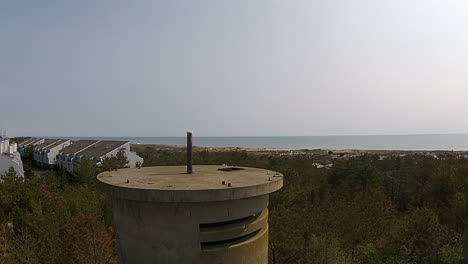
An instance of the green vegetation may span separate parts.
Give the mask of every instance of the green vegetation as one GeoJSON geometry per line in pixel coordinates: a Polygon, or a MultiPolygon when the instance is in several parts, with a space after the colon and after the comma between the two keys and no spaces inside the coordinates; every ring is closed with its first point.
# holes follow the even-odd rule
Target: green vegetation
{"type": "Polygon", "coordinates": [[[128,161],[125,155],[124,151],[120,150],[116,155],[117,156],[109,157],[105,157],[103,161],[102,162],[102,167],[101,165],[102,170],[107,171],[115,170],[117,169],[126,168],[128,164],[128,161]]]}
{"type": "MultiPolygon", "coordinates": [[[[242,151],[197,151],[194,155],[194,164],[225,164],[266,168],[281,172],[286,176],[284,189],[270,196],[270,263],[276,264],[337,263],[460,263],[462,257],[463,237],[468,190],[468,159],[449,153],[437,158],[429,155],[412,154],[403,157],[388,156],[383,159],[372,155],[365,155],[347,158],[340,154],[327,153],[333,165],[331,169],[315,167],[314,163],[323,162],[323,158],[307,153],[290,156],[259,154],[242,151]]],[[[95,177],[102,169],[96,168],[93,162],[82,162],[74,175],[52,170],[44,177],[30,177],[23,181],[9,171],[0,184],[0,263],[116,263],[112,226],[111,208],[108,196],[98,190],[95,177]]],[[[166,150],[153,147],[139,147],[136,152],[145,159],[144,166],[185,164],[185,152],[176,150],[166,150]]],[[[113,160],[105,168],[111,170],[122,166],[123,162],[113,160]]]]}
{"type": "Polygon", "coordinates": [[[108,197],[96,189],[95,182],[83,184],[74,180],[72,176],[60,172],[50,171],[46,177],[34,177],[24,180],[18,177],[14,171],[3,176],[0,185],[0,263],[112,263],[115,259],[113,244],[113,233],[111,227],[111,210],[108,197]],[[100,254],[91,254],[98,251],[100,254]]]}
{"type": "MultiPolygon", "coordinates": [[[[415,154],[403,156],[388,156],[382,159],[375,155],[363,155],[347,158],[341,153],[329,157],[329,161],[333,163],[333,168],[315,168],[314,163],[324,162],[324,156],[307,153],[290,156],[267,155],[236,151],[215,152],[201,151],[194,154],[194,164],[225,164],[265,168],[281,172],[285,175],[285,187],[280,191],[270,195],[270,263],[276,264],[291,263],[380,263],[384,264],[417,263],[460,263],[462,256],[462,236],[464,225],[468,191],[468,159],[449,153],[442,154],[437,158],[429,155],[415,154]]],[[[185,165],[185,153],[181,151],[158,150],[152,147],[147,147],[136,150],[145,160],[145,166],[166,165],[185,165]]]]}
{"type": "MultiPolygon", "coordinates": [[[[49,170],[45,176],[34,176],[30,168],[24,179],[17,176],[14,170],[10,169],[6,174],[1,176],[0,187],[0,263],[91,263],[96,264],[117,263],[113,238],[111,205],[107,195],[98,190],[96,176],[104,170],[113,170],[124,167],[128,162],[124,156],[118,154],[115,158],[104,159],[102,168],[97,168],[94,162],[87,160],[82,160],[79,164],[77,170],[72,174],[59,170],[49,170]]],[[[24,165],[28,168],[33,167],[32,156],[27,152],[24,158],[24,165]]]]}

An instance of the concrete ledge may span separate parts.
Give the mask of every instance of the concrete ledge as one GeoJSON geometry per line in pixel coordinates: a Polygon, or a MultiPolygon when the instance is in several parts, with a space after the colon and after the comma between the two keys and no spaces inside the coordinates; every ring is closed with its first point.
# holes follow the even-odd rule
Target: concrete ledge
{"type": "Polygon", "coordinates": [[[217,170],[223,166],[209,165],[194,166],[195,174],[189,174],[185,173],[185,166],[172,166],[150,167],[139,169],[123,169],[115,171],[102,173],[98,175],[98,179],[106,190],[110,193],[112,197],[129,200],[153,202],[170,202],[174,203],[181,202],[208,202],[241,199],[269,194],[280,189],[283,185],[283,175],[276,172],[262,169],[242,167],[241,170],[231,171],[223,171],[217,170]]]}
{"type": "Polygon", "coordinates": [[[253,219],[249,219],[233,224],[221,226],[213,228],[200,228],[200,242],[207,242],[224,240],[239,237],[256,231],[268,225],[268,210],[266,207],[262,212],[253,219]]]}

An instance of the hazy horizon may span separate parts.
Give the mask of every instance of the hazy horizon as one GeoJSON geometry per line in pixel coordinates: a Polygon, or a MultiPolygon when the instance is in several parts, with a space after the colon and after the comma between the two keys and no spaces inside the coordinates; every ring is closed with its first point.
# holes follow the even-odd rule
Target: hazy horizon
{"type": "MultiPolygon", "coordinates": [[[[194,145],[202,147],[225,147],[267,149],[297,150],[302,149],[355,150],[381,150],[442,151],[464,151],[468,150],[468,134],[432,134],[428,135],[352,135],[342,136],[338,135],[306,136],[237,136],[233,137],[225,136],[216,137],[194,136],[194,145]]],[[[125,140],[137,145],[143,144],[174,145],[184,146],[186,143],[186,137],[180,135],[171,137],[104,137],[93,136],[85,137],[60,137],[75,140],[125,140]]]]}
{"type": "MultiPolygon", "coordinates": [[[[252,138],[257,137],[361,137],[384,136],[427,136],[450,135],[468,135],[468,133],[428,133],[424,134],[346,134],[338,135],[340,134],[318,135],[238,135],[240,136],[232,135],[220,136],[212,135],[214,136],[198,135],[193,135],[194,137],[211,138],[224,138],[222,137],[231,138],[237,138],[248,137],[252,138]]],[[[52,136],[46,135],[32,135],[18,136],[21,137],[44,137],[49,138],[53,137],[64,138],[70,137],[68,138],[186,138],[186,133],[178,133],[177,135],[165,136],[124,136],[115,135],[117,136],[95,135],[72,136],[62,135],[56,135],[52,136]]]]}
{"type": "Polygon", "coordinates": [[[177,1],[29,1],[0,2],[0,80],[1,102],[0,128],[7,128],[10,135],[63,136],[73,137],[94,136],[139,137],[184,136],[186,130],[193,130],[196,136],[301,136],[461,134],[468,133],[468,122],[463,122],[468,114],[466,103],[468,96],[468,2],[415,0],[375,1],[368,0],[292,1],[177,1]]]}

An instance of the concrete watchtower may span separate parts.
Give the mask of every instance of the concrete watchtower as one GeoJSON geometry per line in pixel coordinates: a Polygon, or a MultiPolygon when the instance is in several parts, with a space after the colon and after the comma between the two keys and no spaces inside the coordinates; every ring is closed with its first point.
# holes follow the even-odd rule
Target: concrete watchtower
{"type": "Polygon", "coordinates": [[[117,242],[117,247],[120,263],[159,263],[190,264],[194,263],[227,264],[264,264],[268,263],[268,207],[269,194],[281,188],[283,184],[283,178],[281,174],[268,170],[252,168],[204,165],[193,167],[193,174],[187,173],[184,166],[168,166],[127,169],[101,173],[98,178],[110,194],[112,198],[114,220],[117,242]]]}

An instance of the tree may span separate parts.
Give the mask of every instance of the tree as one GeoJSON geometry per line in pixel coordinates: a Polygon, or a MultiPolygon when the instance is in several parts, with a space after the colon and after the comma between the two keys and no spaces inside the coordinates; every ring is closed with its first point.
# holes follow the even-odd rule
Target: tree
{"type": "Polygon", "coordinates": [[[6,256],[5,254],[5,262],[0,262],[1,263],[9,263],[13,264],[20,263],[30,264],[37,263],[41,263],[38,255],[37,254],[37,241],[27,229],[17,229],[13,231],[8,229],[7,239],[8,251],[6,256]]]}
{"type": "Polygon", "coordinates": [[[3,180],[8,179],[13,179],[18,178],[18,176],[14,168],[12,167],[10,167],[4,174],[0,176],[0,178],[5,179],[3,180]]]}
{"type": "Polygon", "coordinates": [[[269,259],[270,263],[275,264],[291,263],[304,264],[312,263],[335,264],[349,263],[341,246],[338,239],[330,233],[326,234],[320,234],[311,229],[310,214],[310,208],[292,208],[280,207],[271,213],[270,224],[272,229],[271,236],[269,243],[269,259]]]}
{"type": "Polygon", "coordinates": [[[116,256],[113,247],[114,242],[113,240],[112,229],[107,228],[94,216],[90,214],[79,214],[71,218],[71,220],[66,226],[62,236],[65,263],[88,264],[101,264],[116,263],[116,256]]]}
{"type": "Polygon", "coordinates": [[[449,245],[456,234],[440,223],[436,214],[430,208],[422,208],[415,210],[406,216],[402,222],[399,230],[389,237],[388,243],[384,247],[387,254],[399,257],[399,263],[441,263],[440,256],[448,254],[449,249],[446,249],[444,253],[439,251],[446,245],[449,245]]]}
{"type": "Polygon", "coordinates": [[[7,234],[9,231],[6,224],[0,223],[0,263],[7,263],[8,246],[7,239],[7,234]]]}
{"type": "Polygon", "coordinates": [[[60,239],[59,234],[62,227],[70,217],[63,198],[44,181],[38,178],[28,182],[18,181],[5,181],[0,186],[0,197],[5,198],[0,200],[1,205],[0,208],[4,210],[4,214],[7,219],[5,222],[11,223],[13,227],[9,236],[9,257],[12,263],[63,263],[61,260],[60,239]]]}
{"type": "Polygon", "coordinates": [[[31,146],[27,146],[22,156],[21,157],[23,161],[24,162],[31,163],[33,162],[33,158],[34,146],[30,145],[31,146]]]}
{"type": "Polygon", "coordinates": [[[34,173],[31,168],[29,164],[25,163],[23,164],[24,166],[24,175],[26,180],[29,180],[34,177],[34,173]]]}
{"type": "Polygon", "coordinates": [[[337,187],[341,185],[345,185],[352,191],[357,191],[361,189],[366,189],[379,183],[379,181],[381,178],[375,166],[376,159],[372,156],[364,155],[347,160],[343,160],[335,163],[332,169],[329,173],[328,177],[328,181],[332,186],[337,187]]]}
{"type": "Polygon", "coordinates": [[[84,160],[79,161],[77,168],[74,173],[77,178],[78,183],[91,183],[95,182],[98,171],[96,165],[90,160],[82,159],[84,160]]]}
{"type": "Polygon", "coordinates": [[[128,160],[123,150],[120,150],[115,156],[105,157],[102,162],[102,166],[101,166],[104,171],[110,171],[128,167],[128,160]]]}

